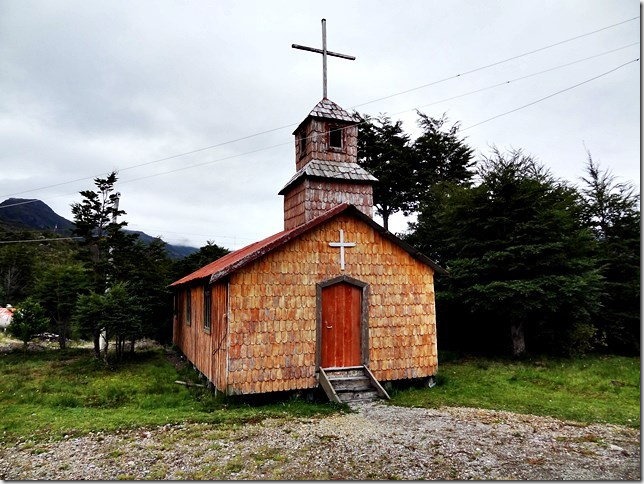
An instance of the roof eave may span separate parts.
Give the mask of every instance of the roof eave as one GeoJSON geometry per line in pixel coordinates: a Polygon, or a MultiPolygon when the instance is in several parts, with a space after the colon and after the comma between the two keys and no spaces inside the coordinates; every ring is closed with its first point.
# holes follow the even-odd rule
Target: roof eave
{"type": "Polygon", "coordinates": [[[302,174],[294,178],[287,183],[278,193],[278,195],[284,195],[288,192],[290,188],[297,184],[302,182],[306,179],[328,180],[336,182],[344,182],[350,184],[373,184],[379,180],[375,179],[352,179],[340,177],[335,177],[316,175],[302,173],[302,174]]]}

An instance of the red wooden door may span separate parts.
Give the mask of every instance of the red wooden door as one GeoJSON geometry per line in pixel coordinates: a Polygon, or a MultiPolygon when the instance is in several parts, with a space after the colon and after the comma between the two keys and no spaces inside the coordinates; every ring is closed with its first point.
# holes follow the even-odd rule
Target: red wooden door
{"type": "Polygon", "coordinates": [[[357,366],[362,364],[361,351],[361,322],[362,290],[358,287],[345,282],[341,282],[322,289],[321,363],[321,368],[357,366]]]}

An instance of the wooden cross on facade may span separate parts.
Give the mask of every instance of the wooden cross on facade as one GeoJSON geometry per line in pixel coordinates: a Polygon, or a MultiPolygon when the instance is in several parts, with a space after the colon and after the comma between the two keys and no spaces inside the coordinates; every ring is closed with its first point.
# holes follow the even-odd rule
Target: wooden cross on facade
{"type": "Polygon", "coordinates": [[[350,60],[356,60],[354,56],[332,52],[327,50],[326,45],[326,19],[321,19],[322,27],[322,49],[303,46],[296,44],[292,44],[292,48],[318,53],[322,54],[323,60],[323,98],[327,99],[327,55],[350,60]]]}
{"type": "Polygon", "coordinates": [[[333,247],[340,248],[340,260],[341,270],[344,271],[345,269],[345,248],[355,247],[356,245],[355,243],[345,242],[344,239],[344,233],[342,229],[340,229],[340,242],[329,242],[329,246],[333,247]]]}

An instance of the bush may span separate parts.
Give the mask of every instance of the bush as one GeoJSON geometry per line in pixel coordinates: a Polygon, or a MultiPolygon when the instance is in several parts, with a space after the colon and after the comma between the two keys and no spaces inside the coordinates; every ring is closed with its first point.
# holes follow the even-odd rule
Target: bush
{"type": "Polygon", "coordinates": [[[25,351],[29,342],[38,334],[43,332],[47,329],[49,321],[45,316],[44,311],[40,304],[31,298],[27,298],[13,314],[12,323],[8,326],[7,331],[13,336],[19,339],[23,342],[25,351]]]}

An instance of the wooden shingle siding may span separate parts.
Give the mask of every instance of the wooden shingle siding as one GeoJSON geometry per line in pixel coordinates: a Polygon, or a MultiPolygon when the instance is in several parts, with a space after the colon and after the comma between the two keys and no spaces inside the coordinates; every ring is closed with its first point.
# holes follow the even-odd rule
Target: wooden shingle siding
{"type": "Polygon", "coordinates": [[[349,123],[330,123],[326,120],[314,119],[309,123],[305,124],[297,133],[295,146],[296,152],[296,170],[300,169],[310,161],[314,159],[337,161],[343,161],[348,157],[357,158],[357,142],[358,130],[357,125],[349,123]],[[329,150],[329,131],[331,126],[342,128],[342,141],[343,149],[337,151],[329,150]],[[305,149],[305,153],[300,153],[302,145],[299,140],[303,137],[306,137],[305,149]]]}
{"type": "Polygon", "coordinates": [[[350,203],[371,218],[373,214],[373,190],[372,185],[347,182],[312,179],[304,179],[301,183],[286,194],[284,198],[284,229],[288,230],[303,224],[323,214],[332,208],[342,203],[350,203]]]}
{"type": "Polygon", "coordinates": [[[341,215],[291,241],[239,270],[230,276],[229,367],[228,393],[252,393],[316,387],[316,284],[343,274],[370,285],[368,329],[368,339],[370,368],[377,379],[385,381],[434,375],[437,368],[433,270],[373,230],[370,226],[354,217],[341,215]],[[340,228],[344,230],[347,241],[357,243],[356,247],[346,249],[346,271],[340,271],[339,250],[327,244],[337,240],[340,228]]]}

